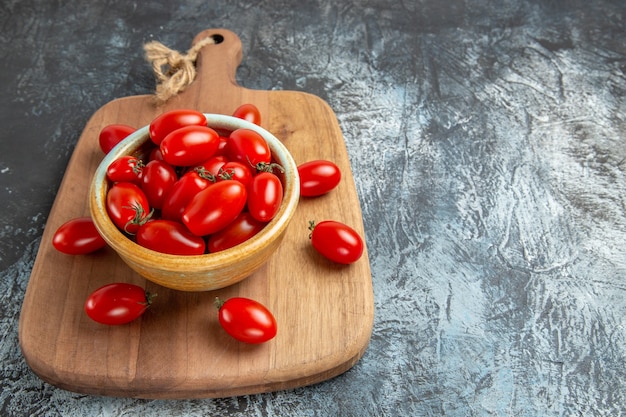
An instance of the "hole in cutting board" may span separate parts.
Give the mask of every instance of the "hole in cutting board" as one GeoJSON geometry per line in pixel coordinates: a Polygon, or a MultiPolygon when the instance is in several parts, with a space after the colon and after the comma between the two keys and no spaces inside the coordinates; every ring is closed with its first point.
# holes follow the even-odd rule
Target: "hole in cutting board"
{"type": "Polygon", "coordinates": [[[222,35],[218,34],[214,34],[210,36],[213,40],[214,40],[215,44],[219,44],[223,42],[224,38],[222,35]]]}

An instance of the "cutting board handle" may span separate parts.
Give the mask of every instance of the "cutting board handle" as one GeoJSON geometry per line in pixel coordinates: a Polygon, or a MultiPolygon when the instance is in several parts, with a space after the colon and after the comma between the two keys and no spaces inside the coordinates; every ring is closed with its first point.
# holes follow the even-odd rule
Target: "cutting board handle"
{"type": "Polygon", "coordinates": [[[236,34],[229,30],[221,28],[214,28],[205,30],[197,34],[192,42],[192,46],[208,37],[214,38],[215,43],[206,45],[200,50],[196,62],[196,78],[185,90],[182,94],[198,97],[207,94],[211,94],[216,90],[224,91],[224,88],[228,89],[238,87],[236,80],[236,71],[242,60],[242,42],[236,34]]]}

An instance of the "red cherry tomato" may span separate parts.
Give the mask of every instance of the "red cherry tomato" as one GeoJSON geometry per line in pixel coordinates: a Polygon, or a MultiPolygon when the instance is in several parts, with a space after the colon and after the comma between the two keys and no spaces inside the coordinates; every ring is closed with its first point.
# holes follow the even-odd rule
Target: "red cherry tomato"
{"type": "Polygon", "coordinates": [[[219,308],[218,318],[221,326],[230,336],[242,342],[253,344],[264,343],[274,338],[277,332],[277,325],[276,320],[273,315],[263,304],[251,299],[240,297],[235,297],[226,300],[222,305],[218,299],[217,304],[219,308]]]}
{"type": "Polygon", "coordinates": [[[265,139],[258,132],[248,129],[237,129],[231,133],[225,149],[225,153],[229,160],[236,161],[255,168],[259,163],[270,164],[271,160],[271,151],[265,139]]]}
{"type": "Polygon", "coordinates": [[[228,137],[222,136],[220,134],[219,140],[220,140],[219,144],[218,149],[215,154],[216,156],[221,155],[225,155],[225,151],[228,140],[228,137]]]}
{"type": "Polygon", "coordinates": [[[161,209],[164,201],[167,195],[178,179],[174,168],[170,165],[163,161],[155,160],[148,163],[143,170],[141,181],[141,187],[148,199],[150,207],[157,209],[161,209]]]}
{"type": "Polygon", "coordinates": [[[222,155],[216,155],[198,165],[196,168],[203,168],[207,172],[216,178],[219,174],[220,169],[227,161],[228,163],[228,158],[222,155]]]}
{"type": "Polygon", "coordinates": [[[253,123],[257,125],[261,125],[261,117],[260,112],[256,106],[252,104],[248,103],[240,106],[234,111],[233,116],[247,121],[253,123]]]}
{"type": "Polygon", "coordinates": [[[139,245],[158,252],[175,255],[200,255],[205,254],[206,244],[203,238],[191,234],[183,224],[173,221],[160,219],[149,221],[141,226],[137,232],[136,237],[136,241],[139,245]]]}
{"type": "Polygon", "coordinates": [[[213,156],[219,147],[219,136],[215,130],[206,126],[187,126],[178,129],[167,135],[160,144],[160,149],[164,160],[170,164],[176,166],[190,166],[199,164],[213,156]]]}
{"type": "Polygon", "coordinates": [[[243,209],[246,204],[246,199],[247,195],[245,187],[240,182],[233,180],[225,180],[211,185],[202,191],[195,195],[182,214],[182,221],[192,233],[198,236],[205,236],[216,232],[225,227],[236,218],[243,209]]]}
{"type": "Polygon", "coordinates": [[[208,251],[211,253],[228,249],[246,241],[262,230],[266,224],[265,222],[261,222],[253,218],[249,212],[242,212],[238,217],[221,230],[211,235],[208,240],[208,251]]]}
{"type": "Polygon", "coordinates": [[[81,255],[90,253],[98,250],[106,246],[106,243],[99,233],[95,226],[91,217],[80,217],[69,220],[59,227],[55,233],[52,240],[53,246],[60,252],[71,255],[81,255]]]}
{"type": "Polygon", "coordinates": [[[341,179],[341,173],[337,165],[330,161],[324,160],[314,160],[302,164],[298,167],[298,171],[300,178],[300,195],[304,197],[313,197],[322,195],[327,193],[336,187],[339,183],[341,179]]]}
{"type": "Polygon", "coordinates": [[[165,198],[163,204],[161,211],[161,215],[163,219],[175,220],[180,222],[185,208],[195,195],[206,188],[213,183],[212,179],[203,174],[204,170],[200,168],[185,173],[173,186],[165,198]]]}
{"type": "Polygon", "coordinates": [[[132,182],[138,184],[141,182],[141,177],[144,165],[142,161],[136,157],[131,155],[124,155],[112,162],[107,168],[106,176],[112,182],[132,182]]]}
{"type": "Polygon", "coordinates": [[[107,194],[106,205],[109,216],[114,224],[122,231],[132,234],[136,233],[140,225],[146,221],[151,216],[151,210],[147,197],[140,187],[135,184],[126,182],[121,182],[113,185],[109,190],[107,194]]]}
{"type": "Polygon", "coordinates": [[[85,303],[84,308],[87,315],[93,320],[101,324],[114,325],[119,325],[128,323],[140,317],[151,304],[152,295],[137,285],[125,283],[112,283],[99,288],[89,295],[85,303]]]}
{"type": "Polygon", "coordinates": [[[323,256],[335,262],[343,264],[350,264],[356,262],[361,256],[364,249],[364,245],[362,239],[356,231],[350,227],[340,222],[329,220],[317,224],[311,223],[309,228],[312,230],[311,237],[311,241],[314,248],[323,256]]]}
{"type": "Polygon", "coordinates": [[[149,161],[155,160],[159,160],[163,161],[163,157],[161,151],[159,147],[154,147],[150,152],[148,158],[149,161]]]}
{"type": "Polygon", "coordinates": [[[106,154],[112,149],[120,142],[131,134],[137,130],[135,128],[127,125],[121,124],[111,124],[106,126],[100,131],[99,136],[99,145],[102,151],[106,154]]]}
{"type": "Polygon", "coordinates": [[[232,179],[240,182],[247,187],[251,182],[253,177],[252,173],[248,167],[240,162],[230,161],[221,166],[218,175],[218,180],[232,179]]]}
{"type": "Polygon", "coordinates": [[[186,109],[176,109],[164,113],[158,116],[150,123],[149,130],[149,134],[151,139],[156,145],[160,145],[161,143],[168,134],[182,127],[189,126],[207,126],[207,120],[203,113],[194,110],[186,109]]]}
{"type": "Polygon", "coordinates": [[[269,222],[275,216],[279,209],[283,198],[283,187],[281,181],[275,174],[268,172],[261,172],[253,178],[251,183],[248,188],[248,209],[252,216],[256,219],[263,222],[269,222]]]}

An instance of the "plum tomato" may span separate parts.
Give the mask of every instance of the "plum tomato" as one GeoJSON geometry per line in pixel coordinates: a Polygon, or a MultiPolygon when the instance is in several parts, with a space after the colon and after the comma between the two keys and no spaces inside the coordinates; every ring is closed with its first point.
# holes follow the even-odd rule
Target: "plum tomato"
{"type": "Polygon", "coordinates": [[[258,233],[265,227],[266,223],[254,219],[249,212],[244,211],[236,218],[224,228],[217,232],[209,236],[207,246],[209,253],[217,252],[231,248],[249,239],[258,233]]]}
{"type": "Polygon", "coordinates": [[[148,156],[148,160],[150,161],[155,160],[159,160],[163,161],[163,157],[160,149],[157,145],[157,147],[152,148],[148,156]]]}
{"type": "Polygon", "coordinates": [[[268,172],[262,172],[253,177],[252,181],[248,187],[248,210],[255,219],[264,222],[268,222],[274,218],[280,207],[283,197],[283,187],[281,181],[275,174],[268,172]]]}
{"type": "Polygon", "coordinates": [[[217,181],[222,180],[231,179],[236,180],[240,182],[247,187],[251,182],[253,177],[251,171],[248,166],[241,163],[233,161],[229,161],[221,166],[217,176],[217,181]]]}
{"type": "Polygon", "coordinates": [[[195,195],[206,188],[213,183],[213,176],[207,177],[203,168],[197,168],[186,173],[176,182],[167,195],[164,200],[161,212],[161,218],[170,220],[181,221],[183,211],[187,205],[195,195]]]}
{"type": "Polygon", "coordinates": [[[341,179],[341,172],[337,165],[330,161],[324,160],[312,160],[298,166],[298,171],[300,179],[300,195],[304,197],[316,197],[327,193],[334,189],[339,183],[341,179]]]}
{"type": "Polygon", "coordinates": [[[149,205],[148,198],[138,185],[127,182],[120,182],[113,185],[107,193],[106,204],[107,211],[113,223],[121,230],[127,233],[132,234],[136,233],[140,225],[146,222],[152,216],[152,211],[149,205]]]}
{"type": "Polygon", "coordinates": [[[219,155],[224,155],[225,153],[226,146],[228,141],[228,137],[222,136],[220,135],[219,139],[220,141],[218,147],[218,149],[215,154],[216,156],[219,155]]]}
{"type": "Polygon", "coordinates": [[[275,318],[271,312],[262,304],[257,301],[248,298],[240,297],[233,297],[222,303],[220,299],[216,299],[216,305],[219,309],[218,315],[218,319],[221,326],[229,335],[239,341],[251,344],[257,344],[267,342],[276,336],[277,332],[277,323],[275,318]]]}
{"type": "Polygon", "coordinates": [[[106,176],[112,182],[130,182],[140,184],[142,172],[145,164],[137,157],[130,155],[124,155],[115,160],[107,167],[106,176]]]}
{"type": "Polygon", "coordinates": [[[187,126],[178,129],[172,132],[165,137],[160,144],[160,148],[164,161],[174,166],[190,166],[199,164],[213,156],[218,149],[219,145],[219,136],[215,130],[206,126],[187,126]]]}
{"type": "Polygon", "coordinates": [[[149,135],[151,139],[156,145],[160,145],[161,143],[168,134],[182,127],[189,126],[207,126],[207,120],[203,113],[194,110],[186,109],[176,109],[165,112],[153,119],[149,126],[149,135]]]}
{"type": "Polygon", "coordinates": [[[91,217],[79,217],[67,221],[58,228],[53,236],[52,243],[57,250],[63,253],[71,255],[82,255],[94,252],[106,246],[106,243],[97,230],[91,217]]]}
{"type": "Polygon", "coordinates": [[[310,236],[313,247],[323,256],[332,261],[343,264],[350,264],[356,262],[361,256],[364,250],[364,244],[362,239],[356,231],[347,225],[333,220],[327,220],[316,224],[312,220],[308,228],[312,231],[310,236]]]}
{"type": "Polygon", "coordinates": [[[220,155],[216,155],[199,164],[196,168],[203,168],[207,172],[216,178],[219,174],[220,169],[228,160],[226,156],[220,155]]]}
{"type": "Polygon", "coordinates": [[[245,187],[240,182],[233,180],[224,180],[211,185],[194,196],[193,198],[185,208],[182,215],[182,221],[192,233],[198,236],[202,236],[209,235],[216,232],[225,227],[236,218],[246,205],[247,192],[245,187]]]}
{"type": "Polygon", "coordinates": [[[161,209],[164,201],[167,195],[177,181],[178,178],[174,168],[164,161],[155,160],[148,162],[143,170],[141,181],[141,187],[148,199],[150,207],[157,209],[161,209]]]}
{"type": "Polygon", "coordinates": [[[122,124],[111,124],[106,126],[100,131],[99,136],[99,145],[102,151],[106,154],[112,149],[120,142],[131,134],[137,130],[133,127],[128,125],[122,124]]]}
{"type": "Polygon", "coordinates": [[[143,247],[162,253],[177,255],[184,255],[188,256],[195,255],[200,255],[205,254],[206,244],[203,238],[194,235],[181,223],[169,220],[158,219],[148,221],[139,228],[136,235],[136,242],[143,247]]]}
{"type": "Polygon", "coordinates": [[[259,109],[255,105],[250,103],[247,103],[240,106],[233,112],[233,116],[247,121],[253,123],[257,125],[261,125],[261,117],[259,109]]]}
{"type": "Polygon", "coordinates": [[[84,305],[84,309],[87,315],[93,320],[99,323],[109,325],[120,325],[128,323],[136,319],[142,315],[151,304],[153,295],[136,285],[125,283],[112,283],[99,288],[89,295],[84,305]]]}
{"type": "Polygon", "coordinates": [[[237,161],[252,167],[256,167],[260,163],[271,164],[271,151],[265,139],[257,132],[249,129],[241,128],[235,130],[229,135],[229,139],[225,148],[225,155],[232,161],[237,161]]]}

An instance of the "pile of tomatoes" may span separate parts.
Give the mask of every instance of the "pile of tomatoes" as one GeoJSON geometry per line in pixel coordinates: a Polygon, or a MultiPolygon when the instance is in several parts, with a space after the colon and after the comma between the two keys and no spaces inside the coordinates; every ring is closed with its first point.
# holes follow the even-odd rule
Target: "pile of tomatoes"
{"type": "MultiPolygon", "coordinates": [[[[225,250],[241,243],[258,233],[277,213],[283,198],[283,185],[279,176],[283,168],[272,159],[271,151],[263,137],[253,130],[239,129],[229,132],[219,132],[207,126],[205,115],[190,109],[178,109],[161,114],[150,123],[149,132],[152,149],[143,157],[129,155],[120,157],[108,166],[107,175],[110,185],[106,201],[107,211],[112,221],[128,238],[149,249],[175,255],[199,255],[225,250]]],[[[88,316],[97,322],[110,325],[125,324],[141,316],[151,304],[155,295],[134,284],[112,283],[95,290],[85,302],[85,310],[88,316]]],[[[276,320],[266,307],[254,300],[237,297],[224,301],[216,300],[221,325],[227,333],[238,340],[249,343],[263,343],[276,335],[276,320]]],[[[355,230],[341,222],[327,220],[316,224],[312,220],[309,224],[311,244],[321,255],[334,262],[348,264],[356,262],[365,250],[362,239],[355,230]]],[[[98,250],[106,245],[89,216],[69,220],[57,230],[53,238],[53,246],[63,253],[75,255],[85,254],[98,250]]],[[[304,198],[318,197],[332,191],[341,182],[341,171],[332,161],[314,160],[299,165],[300,195],[304,198]]],[[[99,136],[100,147],[106,154],[121,141],[136,130],[132,126],[113,124],[104,127],[99,136]]],[[[260,126],[260,113],[253,104],[243,104],[232,115],[260,126]]]]}
{"type": "Polygon", "coordinates": [[[111,163],[107,170],[107,177],[111,184],[106,201],[107,211],[114,224],[138,244],[152,250],[175,255],[200,255],[224,250],[243,242],[258,233],[278,213],[283,197],[283,185],[278,175],[283,168],[273,161],[271,151],[265,139],[256,131],[244,128],[221,134],[208,126],[204,114],[193,110],[177,109],[162,114],[152,121],[149,127],[149,135],[153,148],[146,160],[130,155],[122,156],[111,163]]]}

